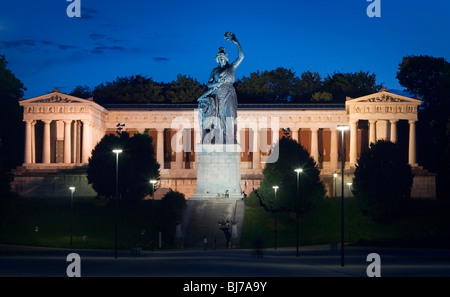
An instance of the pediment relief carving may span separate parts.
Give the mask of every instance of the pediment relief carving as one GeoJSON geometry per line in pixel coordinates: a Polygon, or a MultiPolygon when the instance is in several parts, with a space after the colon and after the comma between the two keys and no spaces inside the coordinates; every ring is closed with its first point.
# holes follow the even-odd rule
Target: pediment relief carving
{"type": "Polygon", "coordinates": [[[40,100],[33,101],[33,103],[80,103],[80,101],[70,99],[66,97],[64,97],[57,95],[52,95],[51,97],[39,99],[40,100]]]}
{"type": "Polygon", "coordinates": [[[354,114],[355,112],[356,114],[363,113],[416,113],[418,108],[414,105],[408,104],[410,105],[384,105],[380,104],[382,105],[368,106],[364,106],[356,105],[352,107],[350,107],[350,113],[354,114]]]}
{"type": "Polygon", "coordinates": [[[404,103],[415,104],[420,105],[421,102],[420,99],[417,99],[406,97],[392,93],[388,92],[380,92],[378,93],[377,93],[358,98],[353,98],[347,97],[347,101],[346,104],[370,103],[404,103]]]}
{"type": "Polygon", "coordinates": [[[387,94],[380,94],[380,95],[371,98],[367,98],[369,99],[365,102],[408,102],[397,97],[387,94]]]}

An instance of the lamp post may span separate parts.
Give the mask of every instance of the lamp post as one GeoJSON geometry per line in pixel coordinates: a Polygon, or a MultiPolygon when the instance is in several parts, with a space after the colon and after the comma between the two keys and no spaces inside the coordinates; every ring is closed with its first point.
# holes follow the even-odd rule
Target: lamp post
{"type": "Polygon", "coordinates": [[[335,197],[337,196],[336,191],[336,179],[338,175],[337,173],[333,173],[333,183],[334,193],[334,197],[335,197]]]}
{"type": "Polygon", "coordinates": [[[296,256],[298,259],[299,255],[299,216],[300,198],[300,194],[299,185],[300,173],[304,171],[303,170],[302,168],[299,168],[294,170],[297,174],[297,192],[296,213],[296,256]]]}
{"type": "Polygon", "coordinates": [[[342,268],[345,264],[344,257],[344,176],[345,160],[346,154],[345,156],[345,151],[344,134],[346,130],[350,130],[348,125],[339,125],[338,124],[337,129],[341,131],[341,149],[342,147],[341,164],[342,162],[341,169],[342,176],[341,185],[341,264],[342,268]]]}
{"type": "Polygon", "coordinates": [[[70,224],[70,245],[72,248],[72,244],[73,226],[73,208],[73,194],[76,188],[72,186],[68,188],[71,192],[71,207],[70,224]]]}
{"type": "Polygon", "coordinates": [[[346,184],[349,188],[349,199],[351,196],[351,190],[352,182],[347,182],[346,184]]]}
{"type": "MultiPolygon", "coordinates": [[[[275,239],[274,246],[275,251],[277,247],[277,215],[275,212],[275,216],[274,231],[275,239]]],[[[277,186],[273,186],[275,198],[275,210],[276,212],[277,203],[276,194],[277,190],[279,187],[277,186]]]]}
{"type": "MultiPolygon", "coordinates": [[[[152,185],[152,235],[151,233],[152,239],[154,236],[155,230],[154,226],[155,224],[154,213],[155,215],[154,208],[154,188],[157,181],[158,180],[151,179],[150,182],[152,185]]],[[[153,250],[154,242],[153,244],[152,242],[152,252],[153,250]]]]}
{"type": "Polygon", "coordinates": [[[115,256],[116,260],[118,256],[118,198],[119,194],[118,193],[118,158],[119,154],[123,152],[121,149],[114,149],[113,152],[114,153],[116,154],[116,185],[115,212],[115,256]]]}

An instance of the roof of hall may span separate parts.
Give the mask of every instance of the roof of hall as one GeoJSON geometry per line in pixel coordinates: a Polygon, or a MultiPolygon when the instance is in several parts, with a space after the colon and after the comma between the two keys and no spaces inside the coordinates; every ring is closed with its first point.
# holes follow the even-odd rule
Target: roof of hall
{"type": "MultiPolygon", "coordinates": [[[[310,104],[238,104],[238,109],[245,110],[290,110],[294,109],[299,110],[345,110],[345,103],[338,104],[334,103],[326,104],[316,104],[312,103],[310,104]]],[[[103,105],[105,109],[112,110],[188,110],[198,108],[198,104],[168,104],[160,103],[162,104],[155,103],[157,104],[107,104],[103,105]]]]}

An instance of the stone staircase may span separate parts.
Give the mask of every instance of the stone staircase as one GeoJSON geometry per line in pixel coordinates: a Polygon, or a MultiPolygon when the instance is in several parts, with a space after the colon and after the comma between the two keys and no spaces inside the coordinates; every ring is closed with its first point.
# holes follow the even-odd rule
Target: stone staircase
{"type": "Polygon", "coordinates": [[[225,199],[209,198],[211,199],[193,200],[187,200],[187,206],[183,215],[182,228],[182,232],[184,236],[184,248],[203,248],[203,240],[206,235],[208,242],[208,247],[213,249],[213,241],[216,237],[217,249],[223,249],[227,247],[227,241],[224,233],[217,222],[228,219],[237,222],[237,227],[229,229],[232,233],[231,240],[231,248],[239,248],[240,238],[244,216],[244,203],[242,199],[237,200],[229,199],[225,199]]]}

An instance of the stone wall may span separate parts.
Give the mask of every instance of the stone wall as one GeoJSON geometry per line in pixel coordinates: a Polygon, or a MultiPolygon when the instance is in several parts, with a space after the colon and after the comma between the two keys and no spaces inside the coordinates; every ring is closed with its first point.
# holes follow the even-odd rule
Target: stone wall
{"type": "Polygon", "coordinates": [[[89,185],[85,174],[51,174],[41,175],[35,174],[33,175],[28,175],[16,176],[13,183],[11,185],[12,190],[22,196],[27,197],[61,197],[70,195],[69,187],[73,186],[77,189],[74,195],[85,197],[96,197],[97,193],[93,190],[92,185],[89,185]]]}
{"type": "MultiPolygon", "coordinates": [[[[38,196],[61,197],[71,194],[68,189],[71,185],[76,187],[76,196],[94,197],[97,195],[92,186],[88,184],[85,171],[83,169],[63,171],[49,170],[36,170],[19,168],[13,171],[14,177],[11,187],[13,191],[23,196],[30,197],[38,196]]],[[[411,197],[422,199],[436,199],[436,174],[428,172],[420,167],[415,167],[413,170],[414,177],[411,192],[411,197]]],[[[162,176],[156,192],[154,199],[160,200],[170,189],[184,193],[186,198],[190,198],[195,192],[197,181],[195,176],[191,177],[162,176]]],[[[322,172],[321,177],[326,189],[328,197],[341,197],[341,177],[340,173],[335,179],[332,175],[322,172]]],[[[245,194],[250,194],[252,190],[258,188],[263,177],[262,174],[258,174],[242,173],[240,185],[245,194]]],[[[352,181],[353,175],[350,170],[346,170],[344,184],[344,193],[345,197],[351,196],[351,189],[345,184],[352,181]]],[[[152,199],[149,195],[146,199],[152,199]]]]}

